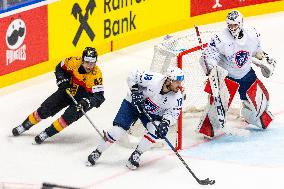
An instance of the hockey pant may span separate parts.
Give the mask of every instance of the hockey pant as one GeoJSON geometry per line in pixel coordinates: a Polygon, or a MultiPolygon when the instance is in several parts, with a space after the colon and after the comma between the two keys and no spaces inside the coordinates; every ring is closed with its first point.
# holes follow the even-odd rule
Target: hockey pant
{"type": "MultiPolygon", "coordinates": [[[[142,152],[147,151],[156,140],[157,138],[155,135],[155,128],[153,124],[149,122],[148,118],[143,114],[141,115],[133,105],[128,101],[124,99],[121,104],[120,108],[116,115],[116,116],[113,122],[113,126],[109,131],[105,132],[104,137],[104,141],[102,141],[98,147],[98,151],[102,152],[106,149],[113,143],[119,140],[130,128],[134,122],[139,118],[146,129],[141,141],[138,145],[139,151],[142,152]]],[[[157,124],[159,124],[159,120],[161,120],[161,116],[151,115],[152,119],[156,121],[157,124]]]]}
{"type": "MultiPolygon", "coordinates": [[[[76,121],[84,115],[81,111],[77,111],[77,109],[74,104],[74,103],[66,93],[64,90],[57,90],[57,91],[47,98],[36,111],[30,114],[24,122],[23,124],[28,121],[32,124],[31,125],[30,127],[36,124],[40,121],[54,115],[66,107],[68,108],[65,111],[62,116],[52,123],[50,127],[48,127],[45,131],[47,132],[48,136],[52,136],[57,133],[61,131],[65,128],[72,123],[76,121]]],[[[86,112],[90,110],[92,108],[90,107],[86,112]]],[[[76,99],[76,95],[74,98],[76,99]]]]}

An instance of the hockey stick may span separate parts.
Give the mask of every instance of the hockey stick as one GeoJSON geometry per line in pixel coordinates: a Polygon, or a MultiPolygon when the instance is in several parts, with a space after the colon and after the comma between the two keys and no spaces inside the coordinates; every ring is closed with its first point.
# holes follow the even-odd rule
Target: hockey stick
{"type": "MultiPolygon", "coordinates": [[[[195,179],[200,185],[213,185],[215,182],[215,180],[209,180],[209,178],[202,180],[199,179],[190,168],[175,148],[167,138],[167,137],[162,138],[165,140],[172,150],[173,151],[174,151],[176,155],[183,164],[195,179]]],[[[157,130],[158,126],[146,111],[143,107],[143,112],[148,119],[154,126],[157,130]]]]}
{"type": "Polygon", "coordinates": [[[44,182],[42,185],[41,189],[51,189],[55,188],[64,189],[79,189],[81,188],[67,186],[54,184],[44,182]]]}
{"type": "Polygon", "coordinates": [[[218,70],[215,68],[212,69],[211,72],[210,72],[208,64],[206,60],[206,58],[203,52],[204,50],[202,44],[202,42],[198,26],[196,25],[194,25],[196,34],[199,42],[202,53],[203,58],[207,72],[206,75],[208,76],[209,82],[214,100],[214,104],[216,108],[218,118],[220,126],[223,129],[225,126],[225,111],[219,92],[219,83],[220,83],[219,79],[218,70]]]}
{"type": "MultiPolygon", "coordinates": [[[[85,116],[91,124],[93,127],[101,137],[103,139],[104,139],[103,134],[99,131],[95,125],[89,117],[85,112],[83,109],[84,108],[80,108],[81,111],[85,116]]],[[[72,95],[70,91],[71,90],[66,89],[66,92],[72,100],[77,107],[78,103],[74,97],[72,95]]]]}

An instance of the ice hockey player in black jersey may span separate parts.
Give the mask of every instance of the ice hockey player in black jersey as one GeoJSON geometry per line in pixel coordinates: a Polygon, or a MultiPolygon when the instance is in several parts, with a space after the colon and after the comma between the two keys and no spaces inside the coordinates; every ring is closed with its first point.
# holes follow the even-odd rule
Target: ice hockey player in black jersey
{"type": "Polygon", "coordinates": [[[101,69],[96,65],[97,59],[97,52],[95,48],[90,47],[86,47],[81,57],[70,57],[63,60],[56,66],[55,73],[58,90],[56,91],[43,102],[38,109],[33,112],[25,119],[23,123],[13,129],[12,132],[14,136],[18,136],[38,123],[42,120],[54,115],[66,107],[67,107],[64,113],[47,128],[35,137],[35,143],[40,144],[48,138],[60,132],[65,128],[82,117],[83,113],[80,110],[81,107],[86,112],[94,107],[98,108],[105,101],[104,94],[103,79],[101,69]],[[72,96],[78,101],[78,105],[75,104],[65,91],[69,90],[72,96]]]}

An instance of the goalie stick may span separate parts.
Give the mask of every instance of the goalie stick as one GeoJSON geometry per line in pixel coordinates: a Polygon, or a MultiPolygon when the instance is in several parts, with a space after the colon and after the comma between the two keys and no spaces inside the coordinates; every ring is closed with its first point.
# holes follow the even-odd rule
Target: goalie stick
{"type": "MultiPolygon", "coordinates": [[[[211,185],[215,184],[215,180],[210,180],[209,178],[202,180],[199,179],[190,168],[178,152],[175,148],[167,138],[167,137],[162,138],[165,140],[168,145],[172,150],[173,151],[174,151],[176,155],[183,164],[191,174],[197,182],[201,185],[211,185]]],[[[154,126],[157,130],[158,125],[157,125],[146,111],[143,107],[143,112],[148,119],[154,126]]]]}
{"type": "MultiPolygon", "coordinates": [[[[205,56],[203,52],[202,54],[205,65],[207,73],[206,74],[208,77],[212,93],[214,100],[214,104],[216,108],[218,118],[220,127],[223,129],[224,129],[225,125],[225,111],[219,92],[219,80],[218,71],[216,68],[216,67],[212,69],[210,73],[209,72],[209,67],[205,56]]],[[[202,44],[202,42],[198,26],[196,25],[194,25],[196,33],[201,49],[202,53],[204,50],[202,44]]]]}
{"type": "MultiPolygon", "coordinates": [[[[102,133],[100,132],[92,121],[82,108],[80,108],[81,111],[85,117],[86,117],[93,127],[101,137],[104,141],[104,137],[102,133]]],[[[67,93],[74,103],[76,105],[78,105],[78,103],[75,98],[74,98],[70,92],[70,90],[66,89],[66,93],[67,93]]]]}

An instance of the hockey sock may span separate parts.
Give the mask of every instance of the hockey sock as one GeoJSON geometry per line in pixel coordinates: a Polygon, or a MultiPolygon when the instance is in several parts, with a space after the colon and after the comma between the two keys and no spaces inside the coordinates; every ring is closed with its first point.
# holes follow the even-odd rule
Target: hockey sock
{"type": "Polygon", "coordinates": [[[29,129],[34,125],[41,121],[41,119],[37,111],[34,111],[34,112],[30,114],[27,118],[22,124],[24,128],[28,130],[29,129]]]}
{"type": "Polygon", "coordinates": [[[53,122],[51,126],[45,129],[45,130],[47,133],[49,137],[50,137],[56,134],[61,131],[68,126],[68,125],[65,120],[61,117],[60,118],[53,122]]]}
{"type": "Polygon", "coordinates": [[[122,128],[118,126],[113,126],[108,132],[104,132],[104,140],[100,142],[100,143],[97,148],[98,151],[102,153],[103,152],[115,142],[121,138],[126,132],[127,131],[122,128]]]}
{"type": "Polygon", "coordinates": [[[137,150],[141,152],[142,153],[143,153],[149,150],[156,141],[157,137],[151,133],[147,131],[144,134],[143,138],[142,138],[137,147],[137,150]]]}

